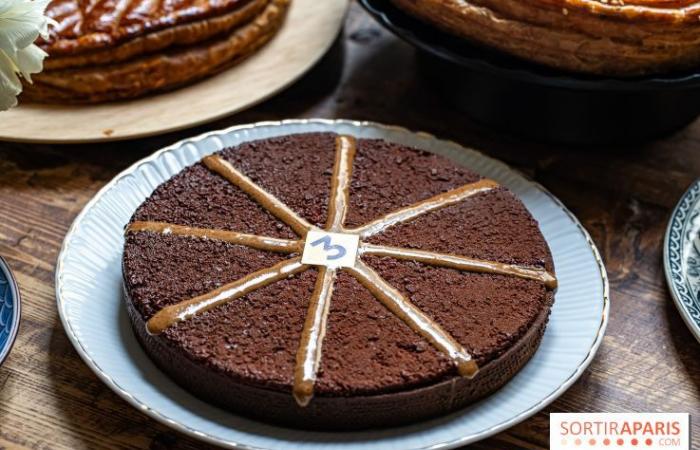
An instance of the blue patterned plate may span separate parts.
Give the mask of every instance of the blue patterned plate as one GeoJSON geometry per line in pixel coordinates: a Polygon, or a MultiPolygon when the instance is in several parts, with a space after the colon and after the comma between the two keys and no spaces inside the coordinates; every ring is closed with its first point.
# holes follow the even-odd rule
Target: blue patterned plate
{"type": "Polygon", "coordinates": [[[694,335],[700,342],[700,178],[692,184],[682,197],[673,212],[666,232],[664,244],[664,266],[668,285],[679,312],[694,335]]]}
{"type": "Polygon", "coordinates": [[[20,299],[19,290],[9,267],[4,259],[0,256],[0,366],[9,353],[14,341],[19,327],[20,317],[20,299]]]}

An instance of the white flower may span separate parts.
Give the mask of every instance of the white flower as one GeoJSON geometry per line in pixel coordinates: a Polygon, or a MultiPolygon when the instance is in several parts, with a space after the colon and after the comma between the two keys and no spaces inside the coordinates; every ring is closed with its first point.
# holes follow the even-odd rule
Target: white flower
{"type": "Polygon", "coordinates": [[[43,65],[43,59],[48,55],[33,43],[40,35],[44,38],[48,37],[48,25],[56,22],[44,16],[44,12],[50,0],[0,0],[0,111],[8,109],[17,104],[16,96],[22,91],[20,76],[31,83],[31,74],[41,72],[43,65]]]}

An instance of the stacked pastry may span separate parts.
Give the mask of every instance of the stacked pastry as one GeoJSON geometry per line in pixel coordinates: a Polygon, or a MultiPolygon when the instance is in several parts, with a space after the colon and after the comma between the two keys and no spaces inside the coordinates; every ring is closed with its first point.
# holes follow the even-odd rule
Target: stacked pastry
{"type": "Polygon", "coordinates": [[[281,26],[290,0],[52,0],[46,13],[58,22],[49,39],[39,44],[50,55],[45,62],[45,71],[33,78],[34,84],[25,86],[24,96],[25,100],[60,103],[91,103],[137,97],[151,92],[172,89],[216,73],[230,66],[264,45],[281,26]]]}
{"type": "Polygon", "coordinates": [[[700,3],[694,0],[430,0],[391,0],[399,7],[415,16],[454,34],[517,56],[561,69],[598,74],[628,76],[663,72],[691,67],[700,63],[700,3]]]}

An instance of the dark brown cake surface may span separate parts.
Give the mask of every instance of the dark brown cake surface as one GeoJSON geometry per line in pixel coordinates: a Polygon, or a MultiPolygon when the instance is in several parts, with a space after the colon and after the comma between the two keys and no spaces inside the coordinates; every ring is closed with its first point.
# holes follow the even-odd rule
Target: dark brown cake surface
{"type": "MultiPolygon", "coordinates": [[[[237,384],[291,394],[298,348],[319,271],[314,265],[305,272],[264,287],[171,326],[154,338],[171,353],[237,384]]],[[[386,307],[350,273],[339,271],[335,280],[312,403],[321,398],[363,396],[406,392],[460,377],[453,360],[386,307]]],[[[532,332],[535,322],[543,329],[553,294],[542,281],[503,274],[474,272],[377,255],[361,255],[363,261],[459,343],[481,367],[497,360],[527,335],[542,336],[532,332]]],[[[161,309],[209,292],[291,256],[215,240],[161,233],[127,233],[123,261],[125,288],[135,327],[141,327],[161,309]]],[[[521,202],[505,188],[497,187],[399,224],[365,240],[371,244],[429,251],[538,269],[553,273],[552,257],[537,224],[521,202]]],[[[432,197],[481,180],[478,175],[442,157],[384,141],[358,139],[352,169],[345,226],[353,228],[432,197]]],[[[293,135],[247,143],[217,154],[312,225],[323,228],[328,214],[337,135],[325,133],[293,135]]],[[[242,190],[200,162],[188,168],[157,188],[135,213],[131,222],[161,222],[192,227],[212,228],[292,240],[300,236],[242,190]]],[[[150,336],[140,340],[147,347],[150,336]]]]}

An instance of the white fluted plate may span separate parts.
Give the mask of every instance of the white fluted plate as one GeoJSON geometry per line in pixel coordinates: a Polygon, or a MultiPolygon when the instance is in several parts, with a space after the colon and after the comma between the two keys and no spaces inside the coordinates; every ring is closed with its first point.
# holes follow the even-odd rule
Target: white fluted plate
{"type": "Polygon", "coordinates": [[[451,448],[477,441],[517,424],[545,407],[575,382],[591,361],[602,340],[607,321],[609,305],[607,277],[598,252],[587,233],[573,215],[544,188],[503,164],[480,153],[423,133],[414,133],[404,129],[363,122],[319,120],[293,120],[239,126],[188,139],[161,150],[128,168],[102,189],[87,205],[75,221],[65,239],[56,270],[56,291],[59,313],[68,337],[86,363],[116,393],[149,416],[193,437],[224,446],[249,449],[424,449],[451,448]],[[186,166],[215,151],[250,140],[310,131],[330,131],[372,138],[382,138],[441,154],[507,186],[519,196],[539,223],[552,252],[559,282],[551,318],[539,350],[527,365],[502,389],[473,406],[444,417],[405,427],[361,432],[326,433],[286,429],[243,418],[200,401],[174,383],[151,362],[133,336],[121,296],[121,261],[124,227],[135,210],[156,187],[186,166]]]}

